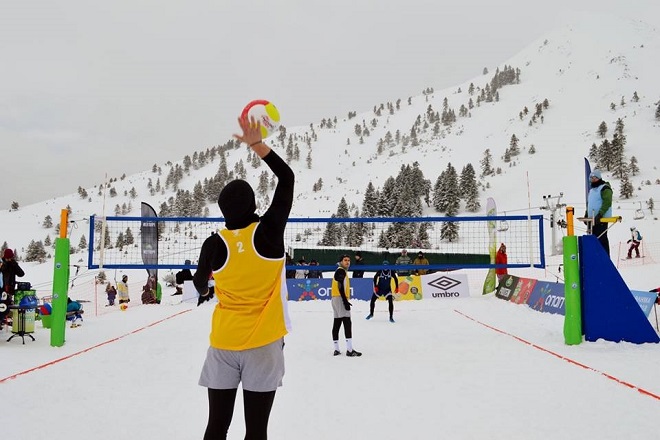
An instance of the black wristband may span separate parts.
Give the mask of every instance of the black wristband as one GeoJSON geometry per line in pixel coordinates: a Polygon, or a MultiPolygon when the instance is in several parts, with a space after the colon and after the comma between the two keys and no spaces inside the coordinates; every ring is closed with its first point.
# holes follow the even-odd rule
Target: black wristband
{"type": "Polygon", "coordinates": [[[262,140],[260,140],[251,144],[249,145],[252,147],[261,143],[262,143],[262,140]]]}

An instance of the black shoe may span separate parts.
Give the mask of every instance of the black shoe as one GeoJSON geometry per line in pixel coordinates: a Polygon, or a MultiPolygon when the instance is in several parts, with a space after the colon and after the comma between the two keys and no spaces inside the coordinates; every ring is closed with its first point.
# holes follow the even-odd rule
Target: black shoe
{"type": "Polygon", "coordinates": [[[346,354],[347,357],[358,357],[362,356],[362,353],[355,350],[351,350],[353,351],[347,351],[346,354]]]}
{"type": "Polygon", "coordinates": [[[341,353],[339,350],[334,350],[333,356],[337,356],[342,354],[341,353]]]}

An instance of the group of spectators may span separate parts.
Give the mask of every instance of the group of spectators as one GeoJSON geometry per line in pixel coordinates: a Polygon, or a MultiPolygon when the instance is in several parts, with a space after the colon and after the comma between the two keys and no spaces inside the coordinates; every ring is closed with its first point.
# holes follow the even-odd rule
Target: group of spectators
{"type": "MultiPolygon", "coordinates": [[[[319,266],[319,262],[314,258],[308,263],[303,256],[294,264],[300,268],[286,270],[286,278],[304,279],[307,278],[323,278],[322,271],[314,269],[315,266],[319,266]]],[[[416,257],[411,260],[406,249],[402,249],[401,253],[396,259],[395,264],[400,266],[413,265],[430,265],[429,261],[421,250],[418,252],[416,257]]],[[[400,276],[417,275],[423,275],[430,272],[426,269],[417,269],[413,270],[407,269],[402,269],[395,272],[400,276]]],[[[354,261],[353,266],[359,266],[364,265],[362,254],[359,250],[354,253],[354,261]]],[[[357,268],[353,269],[353,278],[362,278],[364,275],[364,271],[357,268]]],[[[293,266],[294,262],[292,257],[286,252],[286,266],[293,266]]],[[[390,264],[389,260],[385,259],[382,264],[390,264]]]]}

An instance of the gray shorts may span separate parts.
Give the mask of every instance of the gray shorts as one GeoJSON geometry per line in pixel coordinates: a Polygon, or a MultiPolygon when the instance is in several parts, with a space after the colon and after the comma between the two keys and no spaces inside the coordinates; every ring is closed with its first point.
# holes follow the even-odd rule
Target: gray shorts
{"type": "Polygon", "coordinates": [[[252,349],[237,351],[224,350],[208,347],[207,356],[199,380],[199,385],[213,389],[237,389],[240,382],[244,390],[259,392],[273,391],[282,385],[282,381],[285,371],[283,348],[283,339],[279,339],[268,345],[252,349]]]}
{"type": "Polygon", "coordinates": [[[333,297],[332,296],[331,301],[333,312],[334,318],[342,318],[351,316],[350,311],[344,307],[343,300],[341,296],[333,297]]]}

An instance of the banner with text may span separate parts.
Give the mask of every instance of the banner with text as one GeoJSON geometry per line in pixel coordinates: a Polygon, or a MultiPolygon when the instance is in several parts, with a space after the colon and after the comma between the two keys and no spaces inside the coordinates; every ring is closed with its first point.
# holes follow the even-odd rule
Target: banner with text
{"type": "Polygon", "coordinates": [[[421,276],[422,294],[425,299],[464,298],[470,296],[468,278],[466,274],[451,273],[450,275],[440,272],[421,276]]]}
{"type": "Polygon", "coordinates": [[[564,284],[560,283],[550,282],[518,277],[510,275],[506,275],[499,284],[496,293],[496,297],[519,304],[526,304],[533,309],[542,312],[564,315],[564,284]]]}

